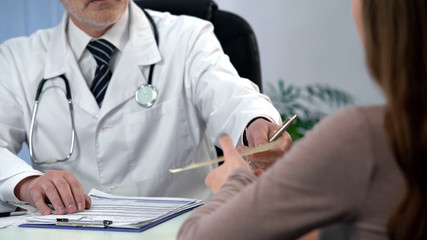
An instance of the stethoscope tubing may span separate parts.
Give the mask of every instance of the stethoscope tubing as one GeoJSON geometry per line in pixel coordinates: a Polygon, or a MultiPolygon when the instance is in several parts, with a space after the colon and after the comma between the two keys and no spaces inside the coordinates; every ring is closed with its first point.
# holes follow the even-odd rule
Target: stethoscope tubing
{"type": "Polygon", "coordinates": [[[74,150],[75,142],[75,129],[74,114],[74,110],[72,102],[72,98],[68,80],[64,74],[57,76],[63,80],[65,85],[66,91],[65,93],[69,107],[70,112],[71,124],[72,128],[71,133],[71,141],[70,145],[69,152],[65,158],[59,159],[48,159],[44,161],[40,161],[35,157],[33,139],[33,135],[36,116],[38,111],[38,107],[42,93],[44,84],[49,80],[55,79],[54,78],[44,79],[41,81],[38,87],[33,108],[32,116],[30,125],[29,140],[28,145],[29,143],[29,150],[31,158],[35,163],[40,164],[52,163],[59,162],[63,162],[68,160],[72,155],[74,150]]]}
{"type": "MultiPolygon", "coordinates": [[[[154,21],[150,14],[148,14],[143,8],[142,10],[146,16],[150,23],[151,27],[152,28],[155,39],[157,46],[159,46],[159,35],[158,30],[154,21]]],[[[152,85],[152,78],[155,65],[156,64],[151,64],[150,67],[148,79],[148,85],[152,85]]]]}

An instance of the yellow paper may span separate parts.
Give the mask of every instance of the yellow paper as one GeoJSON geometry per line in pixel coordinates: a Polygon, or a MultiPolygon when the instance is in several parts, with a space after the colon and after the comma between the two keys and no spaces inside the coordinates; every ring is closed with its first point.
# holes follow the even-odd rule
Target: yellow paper
{"type": "MultiPolygon", "coordinates": [[[[265,152],[271,149],[275,146],[283,141],[283,139],[278,139],[278,140],[268,143],[259,145],[259,146],[253,148],[249,148],[242,151],[240,153],[241,156],[246,156],[251,155],[256,153],[265,152]]],[[[192,164],[187,166],[183,168],[171,169],[169,169],[169,172],[174,173],[188,170],[201,167],[219,162],[224,161],[224,157],[222,156],[208,161],[197,163],[192,164]]]]}

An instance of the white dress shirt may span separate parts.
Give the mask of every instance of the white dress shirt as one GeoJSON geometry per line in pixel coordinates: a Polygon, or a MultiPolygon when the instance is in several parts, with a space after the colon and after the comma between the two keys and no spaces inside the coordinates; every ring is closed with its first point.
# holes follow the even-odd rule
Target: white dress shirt
{"type": "MultiPolygon", "coordinates": [[[[86,48],[88,44],[93,38],[87,34],[75,25],[69,17],[68,21],[67,34],[67,39],[70,47],[78,63],[83,76],[87,82],[90,87],[95,74],[97,64],[92,54],[86,48]]],[[[101,38],[106,40],[115,46],[117,50],[113,54],[110,61],[110,69],[113,73],[120,59],[124,47],[129,39],[129,12],[127,7],[124,13],[119,19],[101,38]]]]}

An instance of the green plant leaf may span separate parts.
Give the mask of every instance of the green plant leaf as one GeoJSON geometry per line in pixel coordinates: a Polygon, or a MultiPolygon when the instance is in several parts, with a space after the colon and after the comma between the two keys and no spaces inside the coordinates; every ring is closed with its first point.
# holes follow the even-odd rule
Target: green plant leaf
{"type": "Polygon", "coordinates": [[[342,90],[331,87],[325,84],[312,84],[301,87],[290,84],[285,86],[285,82],[281,79],[278,80],[278,88],[274,88],[274,86],[270,85],[273,93],[271,97],[273,104],[280,106],[281,110],[281,115],[284,120],[286,116],[292,116],[297,113],[299,116],[293,125],[288,128],[288,131],[294,141],[295,141],[303,137],[306,132],[318,123],[321,119],[327,115],[324,111],[323,113],[319,104],[322,104],[331,108],[336,108],[354,103],[351,95],[342,90]]]}

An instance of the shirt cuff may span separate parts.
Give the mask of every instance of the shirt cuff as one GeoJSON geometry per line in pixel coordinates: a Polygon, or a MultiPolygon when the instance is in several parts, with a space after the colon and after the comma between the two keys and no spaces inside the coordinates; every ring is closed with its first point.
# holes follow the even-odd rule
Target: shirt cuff
{"type": "Polygon", "coordinates": [[[241,136],[237,145],[243,145],[248,146],[248,142],[246,137],[246,133],[247,129],[251,123],[258,119],[264,119],[273,123],[275,122],[271,117],[265,116],[259,116],[252,118],[246,125],[246,126],[241,136]]]}

